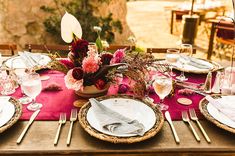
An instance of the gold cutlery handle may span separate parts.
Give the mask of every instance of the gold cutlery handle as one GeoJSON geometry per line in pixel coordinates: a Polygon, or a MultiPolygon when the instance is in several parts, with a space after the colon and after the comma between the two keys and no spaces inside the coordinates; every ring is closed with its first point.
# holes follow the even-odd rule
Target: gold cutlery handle
{"type": "Polygon", "coordinates": [[[196,120],[197,123],[199,127],[202,132],[208,143],[211,143],[211,141],[209,137],[202,126],[198,120],[196,120]]]}
{"type": "Polygon", "coordinates": [[[193,127],[190,121],[188,121],[190,127],[197,141],[200,142],[200,139],[197,133],[193,127]]]}
{"type": "Polygon", "coordinates": [[[73,121],[71,121],[70,127],[67,139],[67,145],[70,145],[72,132],[73,126],[73,121]]]}
{"type": "Polygon", "coordinates": [[[54,141],[54,145],[57,145],[59,136],[60,135],[60,131],[61,129],[62,123],[60,123],[58,128],[57,131],[54,141]]]}
{"type": "Polygon", "coordinates": [[[19,144],[22,140],[27,131],[31,124],[29,123],[28,123],[22,132],[17,140],[17,144],[19,144]]]}
{"type": "Polygon", "coordinates": [[[180,140],[178,136],[174,126],[173,123],[170,123],[171,128],[175,139],[176,143],[180,143],[180,140]]]}

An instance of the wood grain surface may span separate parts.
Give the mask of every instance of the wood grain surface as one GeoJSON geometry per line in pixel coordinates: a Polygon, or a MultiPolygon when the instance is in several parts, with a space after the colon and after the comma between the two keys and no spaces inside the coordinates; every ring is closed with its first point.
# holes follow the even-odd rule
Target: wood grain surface
{"type": "Polygon", "coordinates": [[[99,155],[97,156],[106,155],[110,156],[113,155],[144,155],[151,156],[160,154],[161,155],[171,156],[186,155],[190,156],[193,155],[204,155],[208,156],[213,155],[235,155],[235,135],[233,134],[218,128],[207,121],[201,121],[202,125],[205,129],[212,141],[212,143],[208,144],[194,122],[193,124],[201,139],[200,143],[196,141],[189,128],[186,124],[181,121],[175,121],[174,124],[177,132],[181,141],[179,145],[175,143],[171,130],[167,122],[164,122],[164,125],[161,131],[153,138],[143,142],[134,144],[114,144],[102,141],[99,140],[90,136],[81,128],[78,122],[75,122],[72,136],[71,145],[69,146],[66,145],[66,140],[70,124],[69,124],[68,120],[65,126],[61,130],[61,135],[57,146],[52,145],[57,129],[58,123],[54,121],[38,121],[34,122],[25,136],[21,144],[17,145],[16,140],[28,122],[20,121],[8,130],[0,135],[0,155],[39,155],[99,155]]]}

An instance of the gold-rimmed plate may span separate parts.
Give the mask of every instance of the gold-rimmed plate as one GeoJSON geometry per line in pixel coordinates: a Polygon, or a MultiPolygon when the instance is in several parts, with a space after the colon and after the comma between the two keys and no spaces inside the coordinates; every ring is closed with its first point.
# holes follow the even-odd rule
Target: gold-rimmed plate
{"type": "Polygon", "coordinates": [[[211,72],[216,71],[222,68],[223,67],[219,64],[213,61],[205,60],[206,59],[195,58],[191,58],[196,62],[192,62],[192,61],[188,63],[183,65],[179,60],[177,63],[172,64],[174,69],[185,72],[189,73],[200,74],[206,74],[211,71],[211,72]],[[196,63],[201,64],[202,68],[200,68],[200,65],[196,65],[198,64],[196,63]],[[203,68],[204,65],[207,68],[203,68]]]}
{"type": "MultiPolygon", "coordinates": [[[[11,97],[9,97],[7,101],[4,103],[0,103],[3,105],[8,105],[11,107],[7,107],[11,109],[13,106],[14,110],[14,111],[12,115],[9,119],[7,119],[6,123],[2,124],[0,128],[0,133],[1,133],[8,129],[18,121],[22,113],[22,106],[19,102],[19,101],[11,97]]],[[[0,113],[0,117],[1,117],[1,113],[5,113],[3,112],[0,113]]],[[[2,111],[5,111],[3,108],[2,111]]]]}
{"type": "Polygon", "coordinates": [[[143,136],[123,134],[124,135],[116,135],[104,130],[96,121],[94,115],[92,112],[92,108],[90,102],[88,102],[80,109],[79,114],[79,121],[84,130],[92,136],[101,140],[106,141],[113,143],[128,143],[128,144],[142,141],[150,138],[154,136],[159,132],[162,127],[164,120],[163,114],[158,107],[154,106],[148,101],[144,100],[140,98],[128,95],[112,95],[108,96],[103,96],[96,99],[106,106],[113,109],[119,113],[123,114],[123,115],[137,120],[145,126],[145,132],[143,136]],[[129,108],[132,107],[132,109],[129,108]]]}
{"type": "MultiPolygon", "coordinates": [[[[232,133],[235,133],[235,122],[230,119],[226,116],[220,112],[211,104],[204,98],[200,101],[199,106],[200,111],[204,116],[205,118],[214,124],[218,127],[223,129],[232,133]]],[[[221,98],[221,96],[217,95],[213,95],[213,98],[221,98]]]]}

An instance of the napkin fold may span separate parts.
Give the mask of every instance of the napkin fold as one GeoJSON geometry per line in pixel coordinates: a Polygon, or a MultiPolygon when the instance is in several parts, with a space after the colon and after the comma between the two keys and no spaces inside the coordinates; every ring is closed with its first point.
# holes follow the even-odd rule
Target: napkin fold
{"type": "Polygon", "coordinates": [[[191,61],[187,63],[188,65],[193,66],[200,69],[209,69],[207,70],[211,69],[211,66],[208,65],[202,62],[202,60],[195,58],[187,56],[182,56],[180,57],[184,60],[189,60],[191,61]]]}
{"type": "Polygon", "coordinates": [[[235,103],[234,105],[235,96],[223,96],[222,98],[216,99],[215,99],[209,95],[207,95],[206,98],[209,102],[211,104],[220,112],[229,118],[233,121],[235,122],[235,103]]]}
{"type": "Polygon", "coordinates": [[[22,51],[24,52],[20,52],[18,53],[20,57],[24,63],[27,67],[33,67],[40,64],[39,63],[39,62],[42,58],[40,54],[28,52],[26,51],[22,51]]]}
{"type": "Polygon", "coordinates": [[[100,125],[105,129],[111,132],[112,133],[119,135],[126,134],[136,134],[142,136],[144,135],[144,131],[145,131],[144,125],[140,123],[136,120],[130,119],[112,110],[105,106],[101,103],[96,100],[96,99],[93,98],[89,99],[89,100],[93,109],[95,116],[99,122],[100,125]]]}

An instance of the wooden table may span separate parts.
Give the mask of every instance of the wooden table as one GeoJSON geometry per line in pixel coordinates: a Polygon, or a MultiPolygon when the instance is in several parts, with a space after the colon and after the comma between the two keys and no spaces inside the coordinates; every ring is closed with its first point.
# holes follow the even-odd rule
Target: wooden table
{"type": "MultiPolygon", "coordinates": [[[[208,145],[197,127],[196,129],[201,139],[200,143],[196,141],[188,126],[181,121],[173,121],[181,141],[180,145],[175,143],[171,130],[167,122],[165,122],[161,131],[154,137],[143,142],[128,145],[124,144],[113,144],[99,140],[88,135],[80,126],[77,121],[74,126],[73,134],[70,146],[66,146],[66,140],[69,127],[69,121],[62,129],[60,139],[57,146],[53,146],[53,142],[58,124],[56,121],[35,121],[24,138],[21,144],[17,145],[16,140],[28,122],[20,121],[11,128],[0,135],[0,156],[9,155],[74,155],[124,155],[128,154],[141,155],[147,155],[151,156],[159,154],[168,156],[170,155],[174,156],[181,155],[191,155],[196,153],[198,155],[228,155],[235,154],[235,134],[233,134],[218,128],[207,121],[201,121],[202,124],[212,141],[212,143],[208,145]]],[[[195,123],[192,124],[196,127],[195,123]]]]}
{"type": "MultiPolygon", "coordinates": [[[[216,29],[216,24],[217,26],[219,22],[223,24],[224,23],[229,24],[229,23],[225,21],[221,21],[218,19],[214,19],[207,21],[211,23],[211,28],[209,40],[207,55],[207,59],[210,60],[213,52],[214,40],[216,29]]],[[[232,24],[231,25],[232,27],[232,24]]]]}
{"type": "MultiPolygon", "coordinates": [[[[221,10],[222,10],[223,14],[224,14],[226,7],[224,6],[219,6],[217,7],[212,8],[208,8],[197,10],[195,10],[194,13],[200,16],[200,17],[204,15],[208,12],[216,11],[221,10]]],[[[187,11],[189,14],[190,10],[183,10],[179,8],[172,8],[171,10],[171,14],[170,29],[170,33],[173,34],[174,22],[175,16],[178,11],[179,14],[179,12],[187,14],[187,11]]],[[[199,19],[202,20],[204,19],[199,19]]]]}

